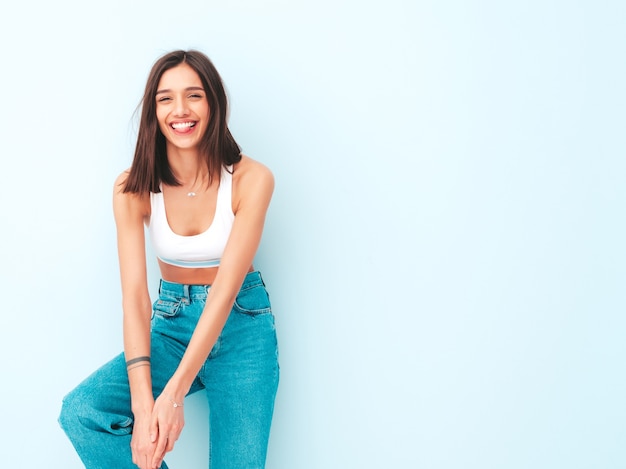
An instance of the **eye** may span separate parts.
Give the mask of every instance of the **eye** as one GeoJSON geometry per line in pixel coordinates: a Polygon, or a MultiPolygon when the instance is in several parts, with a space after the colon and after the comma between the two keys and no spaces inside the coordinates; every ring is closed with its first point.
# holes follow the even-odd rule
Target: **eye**
{"type": "Polygon", "coordinates": [[[189,98],[194,99],[202,99],[203,97],[203,95],[199,94],[193,94],[189,95],[189,98]]]}
{"type": "Polygon", "coordinates": [[[171,101],[171,98],[167,96],[164,96],[157,98],[157,102],[162,103],[164,102],[171,101]]]}

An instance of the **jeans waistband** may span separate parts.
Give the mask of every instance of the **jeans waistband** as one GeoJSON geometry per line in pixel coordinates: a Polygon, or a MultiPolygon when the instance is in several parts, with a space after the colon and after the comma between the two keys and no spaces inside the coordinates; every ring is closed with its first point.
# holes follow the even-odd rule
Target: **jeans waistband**
{"type": "MultiPolygon", "coordinates": [[[[205,299],[211,286],[209,285],[193,285],[171,282],[160,279],[159,294],[163,294],[171,297],[190,300],[191,299],[205,299]]],[[[250,288],[259,285],[265,285],[259,271],[253,271],[247,273],[240,290],[250,288]]]]}

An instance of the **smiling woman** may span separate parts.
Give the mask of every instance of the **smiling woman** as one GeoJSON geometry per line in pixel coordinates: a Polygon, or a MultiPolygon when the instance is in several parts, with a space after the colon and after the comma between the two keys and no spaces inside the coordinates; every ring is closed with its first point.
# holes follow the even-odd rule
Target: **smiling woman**
{"type": "Polygon", "coordinates": [[[210,468],[264,468],[279,371],[274,319],[264,281],[252,263],[259,244],[274,185],[272,173],[265,166],[242,154],[226,125],[227,100],[220,76],[206,55],[196,51],[175,51],[160,58],[152,68],[144,94],[138,139],[132,166],[117,178],[113,192],[124,312],[124,352],[99,369],[65,397],[59,421],[87,468],[167,468],[163,458],[173,448],[184,426],[184,396],[204,389],[210,408],[210,468]],[[148,294],[144,231],[146,225],[161,271],[158,299],[153,304],[148,294]]]}

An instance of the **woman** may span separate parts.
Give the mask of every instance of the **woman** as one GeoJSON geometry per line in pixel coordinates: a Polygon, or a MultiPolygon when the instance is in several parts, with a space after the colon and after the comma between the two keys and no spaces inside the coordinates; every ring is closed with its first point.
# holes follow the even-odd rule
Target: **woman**
{"type": "Polygon", "coordinates": [[[132,167],[116,179],[113,196],[123,300],[124,353],[102,367],[65,397],[59,421],[87,468],[167,468],[162,458],[173,448],[184,426],[184,396],[204,389],[210,408],[210,469],[264,468],[279,371],[274,321],[263,280],[252,264],[260,240],[274,185],[273,176],[266,167],[241,153],[227,126],[227,98],[219,74],[206,56],[194,50],[170,52],[153,65],[144,93],[138,138],[132,167]],[[151,305],[147,282],[144,231],[147,227],[161,272],[158,300],[151,305]]]}

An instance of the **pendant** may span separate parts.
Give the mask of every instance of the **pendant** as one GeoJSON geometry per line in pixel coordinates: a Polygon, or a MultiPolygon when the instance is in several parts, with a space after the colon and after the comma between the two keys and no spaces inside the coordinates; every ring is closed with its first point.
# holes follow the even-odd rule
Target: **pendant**
{"type": "Polygon", "coordinates": [[[188,192],[187,195],[189,197],[195,197],[196,195],[196,193],[194,192],[188,192]]]}

